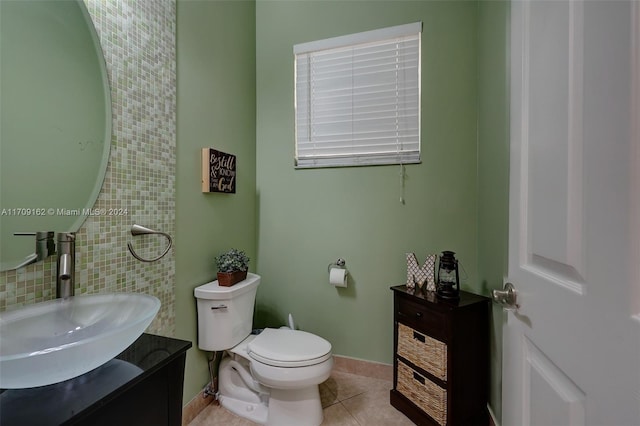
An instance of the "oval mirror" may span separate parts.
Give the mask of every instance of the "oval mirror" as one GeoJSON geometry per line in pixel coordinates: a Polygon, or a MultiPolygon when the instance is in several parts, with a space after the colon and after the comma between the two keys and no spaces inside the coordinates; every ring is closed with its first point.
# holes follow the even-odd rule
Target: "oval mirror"
{"type": "Polygon", "coordinates": [[[0,141],[0,270],[15,269],[35,252],[35,237],[16,236],[15,233],[34,233],[38,231],[75,232],[80,228],[94,204],[101,188],[109,157],[111,133],[111,102],[107,72],[98,37],[83,1],[2,1],[0,5],[0,141]]]}

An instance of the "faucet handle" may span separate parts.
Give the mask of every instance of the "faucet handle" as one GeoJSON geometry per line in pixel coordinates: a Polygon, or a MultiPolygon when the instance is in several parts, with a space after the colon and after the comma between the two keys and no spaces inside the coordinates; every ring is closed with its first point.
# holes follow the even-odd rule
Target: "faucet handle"
{"type": "Polygon", "coordinates": [[[52,231],[40,231],[36,232],[17,232],[12,235],[19,236],[36,236],[36,240],[53,239],[55,233],[52,231]]]}

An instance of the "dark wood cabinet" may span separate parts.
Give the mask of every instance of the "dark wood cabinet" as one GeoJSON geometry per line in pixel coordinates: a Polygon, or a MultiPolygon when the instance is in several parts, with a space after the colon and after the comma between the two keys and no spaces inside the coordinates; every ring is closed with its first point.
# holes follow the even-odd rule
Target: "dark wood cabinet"
{"type": "Polygon", "coordinates": [[[62,382],[37,388],[0,390],[0,426],[23,426],[27,425],[48,426],[66,425],[87,426],[139,426],[143,425],[166,426],[180,426],[182,422],[182,396],[186,351],[192,346],[191,342],[148,334],[144,334],[118,356],[105,364],[81,376],[62,382]]]}
{"type": "Polygon", "coordinates": [[[437,298],[434,292],[408,289],[404,286],[390,287],[394,295],[394,386],[390,394],[390,403],[418,425],[464,426],[477,425],[485,426],[489,424],[487,405],[489,386],[489,320],[490,298],[460,291],[460,299],[456,301],[445,301],[437,298]]]}

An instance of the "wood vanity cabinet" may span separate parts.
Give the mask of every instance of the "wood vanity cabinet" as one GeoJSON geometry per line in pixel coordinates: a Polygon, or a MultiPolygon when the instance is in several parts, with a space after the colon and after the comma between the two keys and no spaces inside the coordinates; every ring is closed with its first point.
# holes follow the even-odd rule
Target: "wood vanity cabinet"
{"type": "Polygon", "coordinates": [[[418,287],[413,291],[404,286],[390,287],[394,295],[394,385],[390,393],[390,403],[418,425],[463,426],[478,425],[487,426],[489,422],[487,406],[489,386],[489,320],[490,298],[461,291],[459,301],[445,301],[437,298],[434,292],[421,291],[418,287]]]}
{"type": "Polygon", "coordinates": [[[0,426],[57,426],[61,425],[92,426],[180,426],[182,422],[182,403],[184,370],[187,350],[192,346],[191,342],[145,333],[119,355],[105,364],[85,374],[63,382],[35,388],[0,390],[0,426]]]}

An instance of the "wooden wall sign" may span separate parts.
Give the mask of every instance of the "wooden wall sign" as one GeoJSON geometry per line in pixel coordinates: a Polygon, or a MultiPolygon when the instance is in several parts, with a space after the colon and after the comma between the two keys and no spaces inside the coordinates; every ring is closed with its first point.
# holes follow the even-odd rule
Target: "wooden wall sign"
{"type": "Polygon", "coordinates": [[[232,193],[236,193],[236,156],[216,150],[212,148],[202,148],[202,191],[207,193],[211,192],[232,193]]]}

